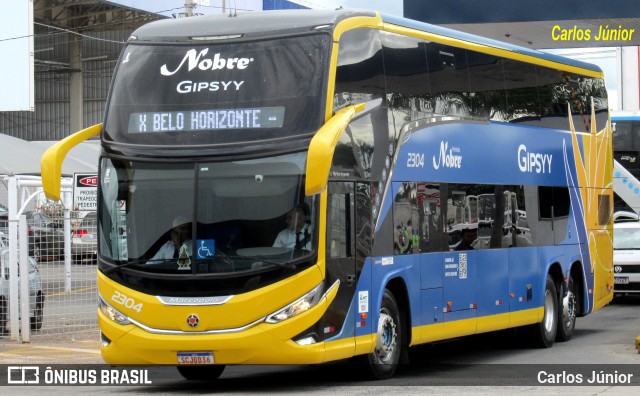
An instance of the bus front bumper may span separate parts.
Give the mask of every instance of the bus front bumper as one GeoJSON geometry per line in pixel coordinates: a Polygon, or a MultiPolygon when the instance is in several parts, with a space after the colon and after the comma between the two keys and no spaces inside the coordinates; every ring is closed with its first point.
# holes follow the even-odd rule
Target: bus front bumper
{"type": "MultiPolygon", "coordinates": [[[[242,331],[230,333],[206,334],[199,333],[159,334],[149,332],[133,324],[123,325],[117,324],[99,311],[98,320],[103,340],[101,351],[104,361],[109,364],[120,365],[128,364],[153,365],[178,365],[178,353],[193,352],[212,352],[215,364],[311,364],[322,363],[325,358],[325,346],[323,342],[307,345],[300,345],[292,339],[310,327],[320,319],[324,309],[313,309],[298,316],[277,324],[261,323],[242,331]]],[[[326,308],[317,306],[313,308],[326,308]]]]}

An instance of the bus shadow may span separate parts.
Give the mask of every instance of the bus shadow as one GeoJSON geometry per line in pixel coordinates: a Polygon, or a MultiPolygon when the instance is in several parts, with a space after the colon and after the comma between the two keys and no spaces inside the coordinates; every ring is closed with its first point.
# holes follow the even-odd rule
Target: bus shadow
{"type": "MultiPolygon", "coordinates": [[[[383,381],[370,380],[365,377],[357,365],[348,360],[316,365],[268,365],[228,366],[220,379],[213,381],[189,381],[182,379],[174,368],[171,374],[155,375],[154,378],[163,378],[163,381],[154,381],[154,387],[138,387],[133,392],[150,394],[177,391],[187,394],[206,392],[223,393],[239,392],[264,393],[289,392],[295,390],[321,390],[328,385],[335,386],[405,386],[409,383],[414,386],[449,385],[453,386],[474,385],[479,379],[487,376],[487,370],[496,370],[492,367],[505,368],[504,364],[486,364],[487,360],[498,360],[509,357],[515,350],[538,349],[531,345],[524,329],[510,329],[491,333],[469,336],[445,342],[417,346],[410,348],[408,363],[401,364],[393,377],[383,381]]],[[[573,338],[581,338],[599,331],[594,330],[577,328],[573,338]]]]}

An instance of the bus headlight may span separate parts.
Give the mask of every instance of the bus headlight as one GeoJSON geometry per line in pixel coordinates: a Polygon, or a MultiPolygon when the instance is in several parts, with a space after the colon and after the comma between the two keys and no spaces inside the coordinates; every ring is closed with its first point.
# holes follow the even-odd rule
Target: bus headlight
{"type": "Polygon", "coordinates": [[[126,325],[131,323],[126,316],[121,313],[117,310],[108,304],[99,296],[99,308],[102,313],[109,318],[115,322],[121,325],[126,325]]]}
{"type": "Polygon", "coordinates": [[[285,320],[300,314],[308,310],[318,304],[323,294],[323,283],[321,283],[302,297],[278,311],[266,317],[265,323],[278,323],[285,320]]]}

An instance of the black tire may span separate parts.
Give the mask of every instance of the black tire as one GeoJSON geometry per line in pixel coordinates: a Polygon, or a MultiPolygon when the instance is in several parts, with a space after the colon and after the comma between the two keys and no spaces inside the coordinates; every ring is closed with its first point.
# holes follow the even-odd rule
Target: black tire
{"type": "Polygon", "coordinates": [[[8,334],[8,330],[7,326],[8,320],[7,313],[8,315],[7,305],[4,299],[0,299],[0,336],[8,334]]]}
{"type": "Polygon", "coordinates": [[[566,296],[559,295],[558,326],[556,340],[562,342],[570,340],[573,336],[576,323],[576,317],[579,310],[579,304],[576,291],[577,289],[574,281],[573,276],[569,275],[568,284],[568,290],[566,296]]]}
{"type": "Polygon", "coordinates": [[[36,304],[34,314],[30,319],[30,328],[35,331],[42,329],[43,319],[44,299],[43,295],[39,294],[36,298],[36,304]]]}
{"type": "Polygon", "coordinates": [[[534,346],[542,348],[550,348],[553,344],[557,334],[558,311],[558,296],[555,283],[551,275],[547,275],[545,290],[545,294],[543,298],[543,302],[544,314],[541,322],[532,326],[533,338],[534,346]]]}
{"type": "Polygon", "coordinates": [[[39,263],[42,260],[40,246],[37,244],[36,244],[33,249],[32,257],[33,257],[35,261],[39,263]]]}
{"type": "Polygon", "coordinates": [[[224,365],[208,365],[206,366],[177,366],[177,370],[184,378],[188,380],[201,381],[212,381],[218,379],[223,372],[226,366],[224,365]]]}
{"type": "Polygon", "coordinates": [[[378,327],[376,333],[376,345],[374,351],[367,355],[361,357],[364,361],[364,373],[367,378],[380,380],[389,378],[394,375],[403,352],[404,344],[401,317],[396,301],[392,293],[385,288],[378,318],[378,327]]]}

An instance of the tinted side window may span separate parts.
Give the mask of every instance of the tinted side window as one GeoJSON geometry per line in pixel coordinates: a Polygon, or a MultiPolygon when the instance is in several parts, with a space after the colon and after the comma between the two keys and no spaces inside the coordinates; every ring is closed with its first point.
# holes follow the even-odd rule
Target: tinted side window
{"type": "Polygon", "coordinates": [[[443,115],[466,116],[470,114],[468,101],[470,89],[467,56],[466,50],[437,43],[427,43],[426,48],[431,92],[429,98],[434,112],[443,115]]]}
{"type": "Polygon", "coordinates": [[[394,183],[394,189],[395,196],[393,204],[394,234],[394,253],[398,255],[415,253],[419,253],[419,221],[417,199],[417,183],[394,183]]]}
{"type": "Polygon", "coordinates": [[[328,230],[328,255],[333,258],[338,257],[351,257],[349,236],[351,235],[350,224],[350,200],[349,195],[344,194],[333,193],[329,195],[328,204],[328,215],[329,219],[328,230]]]}
{"type": "Polygon", "coordinates": [[[449,184],[447,204],[447,231],[449,239],[448,244],[449,250],[471,250],[494,249],[532,246],[534,243],[529,228],[523,186],[456,184],[449,184]]]}
{"type": "Polygon", "coordinates": [[[468,51],[467,55],[469,72],[470,90],[467,100],[470,116],[481,119],[503,121],[506,117],[506,96],[503,65],[503,60],[495,56],[476,52],[468,51]]]}
{"type": "Polygon", "coordinates": [[[640,145],[640,128],[632,128],[633,123],[630,121],[618,121],[616,122],[612,122],[613,132],[613,142],[614,150],[618,151],[631,150],[637,149],[640,145]]]}
{"type": "Polygon", "coordinates": [[[607,98],[603,80],[599,79],[581,76],[548,68],[538,67],[538,79],[540,86],[540,97],[542,105],[542,126],[567,130],[568,126],[566,120],[568,113],[568,107],[570,106],[573,123],[577,132],[589,132],[591,128],[591,107],[592,99],[596,113],[597,128],[602,129],[606,123],[607,109],[607,98]]]}
{"type": "Polygon", "coordinates": [[[591,84],[593,88],[591,93],[594,105],[596,122],[597,129],[600,130],[605,126],[608,121],[609,114],[608,109],[608,98],[605,83],[603,79],[596,78],[592,78],[592,83],[591,84]]]}
{"type": "Polygon", "coordinates": [[[541,109],[538,89],[538,85],[535,65],[528,64],[510,59],[504,59],[505,81],[507,97],[507,110],[505,113],[505,120],[511,122],[539,124],[541,115],[541,109]]]}
{"type": "Polygon", "coordinates": [[[418,230],[419,240],[419,252],[433,252],[442,251],[445,244],[443,228],[442,205],[442,194],[441,185],[437,183],[417,183],[418,230]]]}
{"type": "Polygon", "coordinates": [[[539,217],[542,219],[549,219],[557,217],[564,217],[569,215],[570,207],[570,199],[569,192],[567,187],[556,187],[540,186],[538,189],[539,211],[539,217]]]}
{"type": "Polygon", "coordinates": [[[381,36],[383,45],[384,61],[386,80],[387,99],[391,118],[390,123],[397,137],[402,127],[409,122],[424,118],[433,112],[432,103],[429,99],[430,88],[425,46],[428,44],[423,40],[382,31],[381,36]]]}
{"type": "Polygon", "coordinates": [[[566,87],[562,72],[554,69],[543,67],[538,67],[537,72],[540,100],[542,108],[541,119],[541,126],[559,129],[568,129],[567,121],[569,97],[569,92],[566,87]]]}
{"type": "Polygon", "coordinates": [[[334,110],[352,104],[370,101],[385,96],[385,86],[381,44],[378,31],[374,29],[356,29],[344,33],[340,38],[334,97],[334,110]]]}
{"type": "Polygon", "coordinates": [[[334,174],[349,178],[356,176],[362,178],[377,180],[381,177],[389,151],[390,142],[386,108],[385,83],[381,44],[379,31],[374,29],[356,29],[344,33],[340,38],[333,111],[352,104],[365,103],[365,110],[357,114],[341,136],[336,148],[332,170],[334,174]]]}

